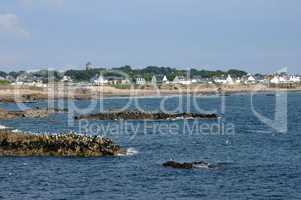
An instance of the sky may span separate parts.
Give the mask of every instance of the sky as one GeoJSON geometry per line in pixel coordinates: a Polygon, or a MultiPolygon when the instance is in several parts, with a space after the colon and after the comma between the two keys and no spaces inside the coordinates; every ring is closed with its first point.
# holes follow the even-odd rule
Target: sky
{"type": "Polygon", "coordinates": [[[225,70],[235,68],[253,72],[273,73],[287,66],[288,71],[294,73],[301,73],[301,0],[254,0],[250,1],[240,0],[98,0],[0,0],[0,71],[25,70],[32,70],[44,68],[56,69],[81,68],[89,61],[100,67],[116,67],[127,65],[139,68],[151,65],[184,68],[192,68],[212,70],[225,70]]]}

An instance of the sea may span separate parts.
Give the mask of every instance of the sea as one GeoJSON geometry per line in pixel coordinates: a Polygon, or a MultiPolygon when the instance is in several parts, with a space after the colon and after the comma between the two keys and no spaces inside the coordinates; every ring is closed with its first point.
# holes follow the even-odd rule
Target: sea
{"type": "Polygon", "coordinates": [[[94,157],[90,158],[72,157],[0,157],[0,199],[43,199],[47,200],[78,199],[108,199],[112,200],[123,199],[151,200],[158,199],[213,199],[217,200],[234,199],[301,199],[301,93],[296,92],[281,93],[240,93],[228,95],[188,96],[190,95],[158,97],[109,97],[98,100],[73,100],[39,101],[26,104],[0,103],[0,108],[11,110],[53,107],[69,109],[68,113],[58,113],[45,118],[28,118],[9,120],[1,120],[0,125],[8,127],[12,130],[35,134],[56,134],[72,132],[79,134],[92,134],[110,138],[117,144],[127,149],[127,154],[113,157],[94,157]],[[176,112],[215,113],[219,115],[219,119],[200,119],[150,120],[117,120],[109,121],[87,120],[74,120],[75,116],[82,114],[112,111],[135,110],[147,112],[176,112]],[[162,167],[163,163],[171,160],[182,162],[191,162],[203,160],[211,164],[219,164],[219,168],[207,168],[177,169],[162,167]]]}

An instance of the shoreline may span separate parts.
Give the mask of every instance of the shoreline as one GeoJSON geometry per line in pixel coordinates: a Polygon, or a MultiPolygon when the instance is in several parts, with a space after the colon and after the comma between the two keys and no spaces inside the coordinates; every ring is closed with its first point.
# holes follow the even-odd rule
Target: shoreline
{"type": "Polygon", "coordinates": [[[81,87],[55,88],[56,89],[51,88],[15,87],[6,87],[4,88],[0,87],[0,102],[5,103],[32,103],[37,101],[50,99],[53,100],[62,99],[85,100],[117,98],[156,98],[188,95],[202,97],[202,96],[221,95],[246,94],[255,93],[264,93],[287,92],[301,92],[301,88],[270,88],[262,85],[240,86],[227,86],[219,87],[200,86],[196,85],[191,87],[180,86],[175,89],[146,89],[136,88],[132,90],[130,89],[117,89],[110,86],[81,87]]]}

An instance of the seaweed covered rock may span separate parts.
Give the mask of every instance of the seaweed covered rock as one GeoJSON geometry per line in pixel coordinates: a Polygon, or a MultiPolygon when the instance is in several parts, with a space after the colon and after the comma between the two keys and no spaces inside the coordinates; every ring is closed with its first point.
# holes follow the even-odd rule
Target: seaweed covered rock
{"type": "Polygon", "coordinates": [[[173,161],[169,161],[165,163],[163,163],[164,168],[165,167],[170,167],[178,169],[191,169],[193,168],[193,164],[191,163],[180,163],[173,161]]]}
{"type": "Polygon", "coordinates": [[[81,119],[87,119],[106,120],[166,120],[187,119],[215,119],[219,117],[215,114],[211,114],[193,113],[165,113],[161,112],[157,113],[133,111],[125,111],[121,112],[113,112],[101,113],[85,115],[77,116],[74,118],[78,120],[81,119]]]}
{"type": "Polygon", "coordinates": [[[205,161],[201,161],[189,162],[180,163],[175,161],[168,161],[164,163],[163,164],[164,167],[169,167],[177,169],[189,169],[198,168],[215,169],[219,169],[223,166],[220,164],[211,164],[205,161]]]}
{"type": "Polygon", "coordinates": [[[30,109],[22,111],[9,111],[2,109],[0,109],[0,120],[14,119],[17,118],[45,118],[49,116],[51,114],[66,112],[68,111],[65,109],[47,108],[43,109],[37,108],[33,108],[35,109],[30,109]]]}
{"type": "Polygon", "coordinates": [[[0,131],[0,156],[81,156],[85,157],[96,156],[111,156],[120,154],[124,154],[125,152],[121,147],[115,144],[109,139],[96,136],[79,135],[71,133],[70,134],[50,135],[37,135],[21,133],[15,133],[7,131],[0,131]]]}

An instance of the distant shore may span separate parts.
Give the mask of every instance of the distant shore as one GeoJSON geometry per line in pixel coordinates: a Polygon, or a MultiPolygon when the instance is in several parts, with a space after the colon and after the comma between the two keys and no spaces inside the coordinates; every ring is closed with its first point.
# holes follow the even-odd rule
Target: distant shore
{"type": "Polygon", "coordinates": [[[201,96],[221,94],[248,93],[267,92],[294,91],[301,91],[301,87],[295,88],[270,88],[264,85],[256,84],[258,85],[224,85],[220,86],[210,85],[172,85],[162,86],[157,88],[152,86],[142,86],[129,89],[119,89],[112,86],[93,86],[79,87],[75,86],[61,87],[62,86],[43,88],[24,86],[0,86],[0,102],[31,102],[40,100],[55,99],[93,99],[100,99],[106,97],[143,97],[162,96],[185,95],[192,95],[201,96]]]}

